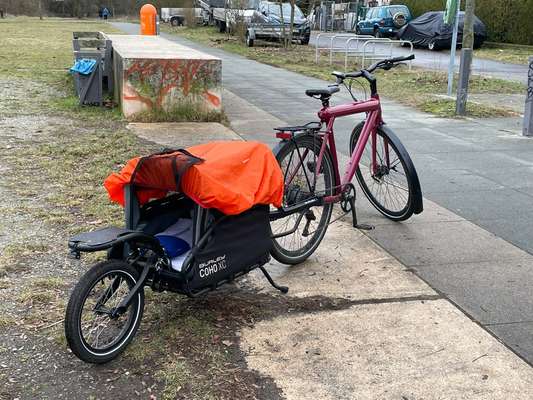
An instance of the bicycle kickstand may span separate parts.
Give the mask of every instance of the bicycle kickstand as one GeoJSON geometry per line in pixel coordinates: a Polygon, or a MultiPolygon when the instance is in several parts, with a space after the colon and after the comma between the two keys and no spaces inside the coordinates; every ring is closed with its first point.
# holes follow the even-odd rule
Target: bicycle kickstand
{"type": "Polygon", "coordinates": [[[366,230],[373,230],[375,227],[373,225],[365,224],[359,224],[357,219],[357,215],[355,203],[356,197],[354,193],[354,196],[349,198],[350,206],[351,206],[351,210],[353,222],[353,227],[357,229],[366,230]]]}
{"type": "Polygon", "coordinates": [[[264,267],[265,266],[261,266],[260,269],[269,282],[274,288],[278,290],[282,293],[285,294],[288,292],[289,288],[285,286],[281,286],[276,284],[270,275],[264,267]]]}

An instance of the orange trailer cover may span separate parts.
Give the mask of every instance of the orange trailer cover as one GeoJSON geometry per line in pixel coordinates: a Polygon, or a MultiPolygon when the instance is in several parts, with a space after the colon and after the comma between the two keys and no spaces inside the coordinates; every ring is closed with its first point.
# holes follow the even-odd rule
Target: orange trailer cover
{"type": "Polygon", "coordinates": [[[139,202],[143,204],[154,198],[164,197],[168,192],[179,190],[204,208],[215,208],[228,215],[239,214],[257,204],[272,204],[277,207],[281,206],[283,194],[283,176],[278,163],[269,147],[259,142],[234,142],[212,142],[191,147],[185,150],[204,161],[188,166],[181,178],[180,188],[176,188],[175,175],[168,157],[175,157],[176,152],[162,157],[156,156],[138,166],[140,158],[131,159],[120,173],[110,175],[104,183],[111,200],[124,205],[124,186],[130,183],[134,174],[139,202]]]}

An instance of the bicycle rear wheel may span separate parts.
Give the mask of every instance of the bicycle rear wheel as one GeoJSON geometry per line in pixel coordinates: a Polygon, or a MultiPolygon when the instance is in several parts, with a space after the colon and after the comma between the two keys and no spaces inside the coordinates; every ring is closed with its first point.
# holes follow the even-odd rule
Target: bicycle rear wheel
{"type": "MultiPolygon", "coordinates": [[[[357,181],[368,199],[375,208],[389,219],[396,221],[402,221],[408,219],[414,213],[422,212],[422,200],[420,187],[417,174],[409,155],[399,140],[391,133],[379,126],[376,137],[376,169],[372,170],[372,137],[368,139],[356,173],[357,181]]],[[[350,140],[350,153],[352,153],[364,126],[364,121],[354,128],[350,140]]]]}
{"type": "MultiPolygon", "coordinates": [[[[328,151],[325,152],[320,170],[315,173],[315,168],[322,143],[321,139],[306,135],[302,135],[286,143],[277,151],[276,156],[284,175],[285,186],[283,203],[283,207],[291,206],[304,201],[315,196],[332,195],[335,181],[331,156],[328,151]]],[[[285,264],[297,264],[302,262],[314,252],[322,240],[326,232],[331,216],[333,204],[332,203],[310,208],[271,222],[271,230],[273,238],[272,256],[278,261],[285,264]]]]}

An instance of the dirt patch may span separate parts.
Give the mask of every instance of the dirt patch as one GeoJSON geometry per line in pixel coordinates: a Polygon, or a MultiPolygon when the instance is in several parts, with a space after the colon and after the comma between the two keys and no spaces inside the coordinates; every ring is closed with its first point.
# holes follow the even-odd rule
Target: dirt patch
{"type": "Polygon", "coordinates": [[[147,398],[166,399],[230,399],[279,398],[279,391],[272,382],[249,370],[239,349],[237,330],[263,317],[261,303],[278,301],[276,297],[262,297],[246,291],[238,295],[226,291],[195,301],[171,294],[152,294],[148,289],[145,317],[138,335],[122,357],[104,366],[87,365],[75,358],[67,349],[63,332],[63,317],[70,290],[95,257],[89,257],[79,262],[67,258],[66,241],[72,233],[109,224],[122,224],[122,209],[110,204],[101,183],[104,177],[130,157],[161,149],[150,142],[138,139],[125,128],[125,120],[105,118],[92,110],[67,113],[59,104],[65,104],[66,95],[56,92],[60,102],[51,103],[47,97],[54,90],[43,88],[29,100],[27,91],[34,83],[1,79],[0,101],[2,112],[0,119],[0,205],[3,221],[0,227],[0,381],[6,383],[0,387],[0,399],[63,399],[82,398],[115,399],[147,398]]]}

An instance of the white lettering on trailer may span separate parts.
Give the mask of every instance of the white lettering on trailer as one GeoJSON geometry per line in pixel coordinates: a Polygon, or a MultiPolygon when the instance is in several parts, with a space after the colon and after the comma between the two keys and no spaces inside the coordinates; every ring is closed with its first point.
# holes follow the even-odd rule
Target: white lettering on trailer
{"type": "Polygon", "coordinates": [[[223,255],[200,264],[199,267],[199,274],[201,278],[205,278],[217,272],[226,268],[227,267],[226,260],[226,255],[223,255]]]}

